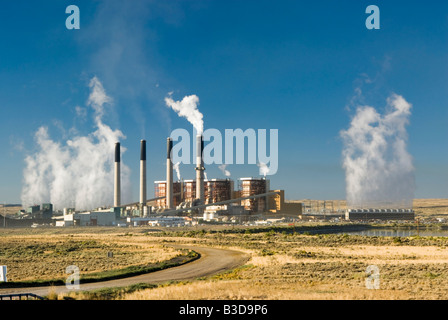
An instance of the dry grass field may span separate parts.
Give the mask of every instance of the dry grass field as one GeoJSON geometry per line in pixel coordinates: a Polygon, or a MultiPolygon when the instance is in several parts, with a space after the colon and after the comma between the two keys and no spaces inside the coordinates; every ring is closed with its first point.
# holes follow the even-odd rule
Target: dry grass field
{"type": "Polygon", "coordinates": [[[122,299],[238,299],[279,299],[290,300],[335,299],[339,300],[390,299],[445,299],[448,288],[448,239],[415,237],[411,238],[370,237],[339,235],[299,235],[267,232],[258,234],[204,234],[199,237],[189,238],[173,237],[171,241],[232,248],[250,253],[252,257],[245,266],[210,278],[168,285],[139,291],[124,295],[122,299]],[[379,268],[380,289],[370,289],[365,285],[368,278],[366,270],[369,265],[375,265],[379,268]]]}
{"type": "MultiPolygon", "coordinates": [[[[124,234],[83,233],[79,234],[49,234],[45,229],[31,230],[25,234],[19,230],[9,230],[0,236],[0,265],[8,266],[8,281],[18,282],[25,281],[41,281],[67,278],[66,267],[76,265],[79,269],[81,274],[86,275],[116,269],[153,263],[168,260],[180,254],[180,251],[154,242],[150,242],[145,239],[124,234]]],[[[89,232],[87,228],[83,232],[89,232]]]]}
{"type": "MultiPolygon", "coordinates": [[[[161,228],[157,233],[154,229],[144,227],[130,228],[76,228],[0,229],[0,264],[8,265],[10,280],[31,280],[37,278],[66,277],[65,266],[72,264],[78,265],[82,272],[89,273],[125,267],[131,265],[168,259],[180,252],[168,248],[164,245],[179,244],[199,245],[239,250],[250,254],[251,258],[244,266],[210,277],[193,280],[155,285],[150,288],[124,291],[118,295],[108,295],[114,299],[265,299],[269,300],[280,299],[308,300],[317,299],[357,300],[374,299],[394,299],[405,300],[446,299],[448,288],[448,237],[372,237],[342,234],[314,234],[293,232],[310,225],[304,222],[291,227],[285,226],[288,231],[277,231],[269,228],[260,232],[244,227],[224,227],[161,228]],[[379,271],[379,289],[369,289],[366,285],[366,268],[371,265],[377,266],[379,271]],[[107,256],[107,252],[113,252],[113,259],[107,256]]],[[[448,200],[444,199],[414,201],[416,213],[428,217],[448,215],[448,200]]],[[[74,297],[78,299],[102,298],[87,292],[74,297]]],[[[314,223],[320,225],[327,223],[314,223]]]]}

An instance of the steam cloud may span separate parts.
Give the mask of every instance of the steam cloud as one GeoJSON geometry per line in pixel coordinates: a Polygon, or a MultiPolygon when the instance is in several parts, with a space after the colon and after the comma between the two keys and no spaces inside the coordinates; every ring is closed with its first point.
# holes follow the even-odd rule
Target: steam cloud
{"type": "Polygon", "coordinates": [[[402,96],[394,94],[387,99],[387,110],[384,117],[373,108],[369,106],[361,106],[357,108],[356,115],[352,118],[350,129],[340,132],[344,142],[343,157],[343,164],[346,174],[346,184],[347,204],[349,208],[412,208],[415,187],[414,180],[412,158],[406,150],[407,135],[406,126],[409,122],[411,106],[402,96]]]}
{"type": "Polygon", "coordinates": [[[269,172],[269,168],[265,163],[261,162],[256,165],[260,168],[259,171],[260,175],[263,175],[265,178],[268,172],[269,172]]]}
{"type": "Polygon", "coordinates": [[[179,168],[180,162],[177,162],[177,163],[173,165],[173,169],[176,171],[177,177],[180,182],[181,179],[180,170],[179,168]]]}
{"type": "MultiPolygon", "coordinates": [[[[112,99],[108,97],[100,81],[95,77],[90,80],[89,86],[91,90],[87,103],[94,111],[95,131],[86,136],[76,136],[68,140],[64,144],[52,140],[49,136],[47,127],[40,127],[35,134],[35,139],[39,150],[34,154],[26,156],[22,191],[21,198],[24,206],[49,202],[57,209],[68,207],[75,207],[80,211],[113,204],[114,150],[115,142],[125,138],[121,130],[113,130],[101,121],[105,111],[104,107],[106,103],[111,103],[112,99]]],[[[124,201],[130,200],[130,169],[121,161],[122,196],[124,201]]],[[[126,149],[121,147],[123,153],[126,149]]]]}
{"type": "Polygon", "coordinates": [[[217,167],[222,171],[222,172],[224,175],[228,177],[232,175],[231,174],[229,170],[226,170],[227,164],[223,164],[217,167]]]}
{"type": "Polygon", "coordinates": [[[165,98],[165,102],[167,106],[172,108],[179,116],[184,117],[193,125],[197,132],[197,134],[203,134],[203,114],[199,111],[197,107],[199,103],[199,98],[195,95],[186,96],[180,101],[174,101],[171,97],[172,93],[169,93],[169,96],[165,98]]]}

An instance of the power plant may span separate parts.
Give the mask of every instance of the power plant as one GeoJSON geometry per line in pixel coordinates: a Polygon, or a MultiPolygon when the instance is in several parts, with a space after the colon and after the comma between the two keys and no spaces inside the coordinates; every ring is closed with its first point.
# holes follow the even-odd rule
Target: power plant
{"type": "Polygon", "coordinates": [[[202,135],[198,134],[196,138],[196,150],[195,179],[174,181],[172,156],[173,142],[171,138],[167,137],[166,179],[154,181],[154,198],[147,200],[146,155],[146,141],[141,139],[140,156],[140,198],[137,204],[120,205],[120,145],[117,141],[115,148],[114,202],[114,207],[110,211],[117,212],[119,216],[128,218],[128,222],[143,224],[153,223],[153,217],[160,216],[166,217],[170,216],[199,217],[216,218],[218,211],[221,216],[232,216],[239,215],[238,220],[246,219],[264,214],[284,214],[296,216],[301,213],[301,203],[290,204],[289,209],[285,211],[284,190],[270,190],[269,180],[265,178],[239,178],[236,191],[234,181],[228,178],[224,179],[205,179],[205,169],[203,157],[204,143],[202,135]]]}
{"type": "MultiPolygon", "coordinates": [[[[140,195],[138,203],[121,205],[120,164],[120,142],[115,143],[114,207],[110,209],[103,209],[103,212],[115,212],[116,218],[126,218],[128,222],[137,225],[166,224],[166,221],[180,221],[179,216],[187,219],[200,218],[209,221],[218,217],[243,221],[262,216],[289,216],[303,218],[307,216],[320,217],[319,210],[310,212],[302,202],[286,201],[284,190],[270,190],[270,180],[265,177],[245,177],[237,179],[237,184],[231,179],[205,179],[205,169],[203,157],[204,143],[202,135],[198,134],[196,138],[196,148],[195,179],[174,181],[172,156],[173,142],[171,138],[167,137],[166,179],[154,181],[154,198],[147,200],[146,151],[146,140],[140,140],[140,195]]],[[[361,210],[347,209],[343,212],[334,212],[334,215],[346,220],[393,219],[398,220],[414,220],[414,211],[401,209],[391,210],[377,209],[361,210]]],[[[324,213],[323,218],[332,214],[324,213]]],[[[89,214],[98,214],[98,210],[89,214]]]]}
{"type": "MultiPolygon", "coordinates": [[[[120,221],[126,221],[126,225],[182,225],[199,221],[217,221],[244,222],[262,219],[288,217],[303,219],[327,219],[332,217],[344,220],[412,220],[416,217],[413,209],[355,209],[351,208],[334,210],[333,202],[330,206],[324,202],[322,207],[317,201],[317,206],[298,201],[285,201],[285,190],[270,190],[270,180],[265,177],[244,177],[237,179],[236,185],[233,179],[205,179],[205,169],[203,157],[204,143],[202,135],[196,135],[196,152],[195,179],[182,180],[178,173],[178,180],[174,182],[172,157],[173,141],[169,136],[166,140],[167,144],[166,173],[165,180],[154,181],[154,198],[148,199],[147,194],[147,157],[146,140],[140,140],[140,179],[139,202],[127,204],[121,204],[121,155],[120,142],[115,142],[114,157],[114,182],[113,207],[106,207],[84,212],[78,212],[73,208],[64,208],[62,216],[54,217],[51,203],[43,204],[41,210],[39,206],[33,206],[22,212],[23,219],[31,219],[47,223],[54,219],[57,226],[120,225],[120,221]]],[[[16,221],[10,221],[11,225],[18,224],[20,219],[16,221]]]]}

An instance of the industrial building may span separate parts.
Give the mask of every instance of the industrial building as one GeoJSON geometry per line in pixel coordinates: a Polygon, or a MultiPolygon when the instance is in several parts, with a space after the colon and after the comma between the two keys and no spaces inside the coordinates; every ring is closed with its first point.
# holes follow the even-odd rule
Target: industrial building
{"type": "Polygon", "coordinates": [[[73,226],[112,226],[116,224],[116,208],[112,208],[107,210],[101,211],[92,211],[76,213],[68,213],[63,216],[63,221],[56,221],[56,226],[66,226],[64,227],[73,226]]]}
{"type": "Polygon", "coordinates": [[[180,227],[185,225],[190,222],[186,217],[172,216],[168,216],[166,217],[148,217],[144,218],[136,217],[128,217],[126,221],[129,225],[136,226],[145,226],[150,225],[148,226],[169,227],[180,227]]]}
{"type": "Polygon", "coordinates": [[[205,203],[208,204],[216,203],[217,202],[229,200],[234,198],[234,184],[233,180],[229,179],[209,179],[205,181],[204,191],[205,197],[205,203]]]}
{"type": "Polygon", "coordinates": [[[187,202],[193,202],[196,198],[196,180],[184,180],[184,191],[185,189],[184,197],[184,201],[187,202]]]}
{"type": "MultiPolygon", "coordinates": [[[[266,193],[270,192],[269,191],[269,186],[270,182],[265,178],[239,178],[239,188],[240,192],[239,197],[243,198],[266,193]]],[[[251,213],[255,213],[264,212],[269,210],[269,197],[262,197],[260,198],[256,198],[243,200],[241,203],[245,208],[245,209],[251,213]]]]}
{"type": "Polygon", "coordinates": [[[415,214],[414,210],[410,209],[347,209],[345,213],[345,219],[348,220],[415,220],[415,214]]]}
{"type": "Polygon", "coordinates": [[[40,206],[36,205],[31,206],[26,209],[26,212],[22,212],[22,213],[26,213],[29,218],[36,219],[50,219],[53,215],[53,205],[50,203],[44,203],[40,206]]]}
{"type": "Polygon", "coordinates": [[[268,209],[270,213],[277,214],[290,215],[297,216],[302,214],[303,210],[303,203],[299,202],[289,202],[285,200],[285,190],[272,190],[277,193],[268,197],[268,209]]]}
{"type": "MultiPolygon", "coordinates": [[[[166,181],[155,181],[154,184],[155,198],[162,198],[156,200],[156,204],[154,204],[158,207],[167,207],[167,198],[166,200],[167,192],[167,185],[166,181]]],[[[184,185],[183,181],[175,181],[177,182],[173,182],[173,206],[176,207],[180,205],[183,200],[184,185]]]]}
{"type": "Polygon", "coordinates": [[[224,205],[220,205],[210,206],[205,209],[203,215],[203,221],[224,221],[224,217],[226,221],[232,219],[239,218],[247,215],[247,211],[245,210],[243,206],[236,204],[228,204],[224,205]]]}

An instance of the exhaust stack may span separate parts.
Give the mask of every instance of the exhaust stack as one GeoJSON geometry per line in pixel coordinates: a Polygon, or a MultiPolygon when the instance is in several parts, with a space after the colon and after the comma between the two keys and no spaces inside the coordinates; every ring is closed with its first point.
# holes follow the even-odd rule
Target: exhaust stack
{"type": "Polygon", "coordinates": [[[114,207],[119,207],[121,204],[121,184],[120,163],[120,144],[118,141],[115,145],[115,161],[114,182],[114,207]]]}
{"type": "Polygon", "coordinates": [[[171,155],[172,147],[173,146],[171,138],[167,137],[167,171],[166,176],[167,174],[166,183],[166,208],[169,209],[173,209],[174,207],[173,202],[173,164],[171,159],[171,155]]]}
{"type": "Polygon", "coordinates": [[[202,135],[197,135],[196,138],[196,161],[197,167],[195,168],[196,170],[196,198],[200,200],[200,204],[205,204],[204,189],[204,170],[205,170],[203,162],[203,150],[204,148],[203,139],[202,135]]]}
{"type": "Polygon", "coordinates": [[[146,140],[141,140],[141,145],[140,166],[140,197],[141,215],[144,215],[144,208],[146,205],[147,195],[147,191],[146,170],[146,140]]]}

